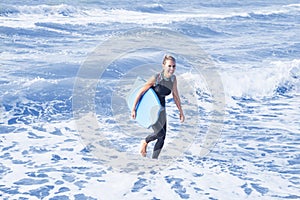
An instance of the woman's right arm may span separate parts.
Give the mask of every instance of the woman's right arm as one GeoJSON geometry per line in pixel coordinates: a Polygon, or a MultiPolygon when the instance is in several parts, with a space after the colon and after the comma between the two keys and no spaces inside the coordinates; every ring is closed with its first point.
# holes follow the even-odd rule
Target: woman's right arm
{"type": "Polygon", "coordinates": [[[155,83],[155,78],[154,76],[150,78],[140,90],[134,102],[131,114],[132,118],[135,119],[136,117],[136,107],[140,99],[147,90],[152,87],[155,83]]]}

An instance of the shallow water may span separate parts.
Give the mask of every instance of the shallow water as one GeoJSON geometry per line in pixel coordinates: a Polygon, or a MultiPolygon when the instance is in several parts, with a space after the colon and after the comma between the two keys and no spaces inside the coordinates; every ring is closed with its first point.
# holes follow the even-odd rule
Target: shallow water
{"type": "MultiPolygon", "coordinates": [[[[103,2],[67,1],[13,1],[0,3],[1,70],[0,75],[1,108],[0,131],[0,197],[6,199],[187,199],[300,199],[300,164],[299,160],[300,128],[299,113],[300,39],[300,3],[291,0],[270,2],[260,1],[219,1],[201,2],[195,1],[183,2],[165,1],[137,2],[133,4],[127,0],[103,2]],[[130,78],[136,75],[135,66],[153,66],[153,73],[160,70],[160,62],[165,50],[156,48],[141,49],[123,54],[108,66],[104,74],[97,79],[82,79],[84,84],[94,84],[95,94],[88,90],[82,95],[94,95],[93,102],[86,107],[94,112],[85,116],[86,124],[92,129],[84,129],[97,134],[82,135],[75,110],[80,104],[74,105],[74,86],[81,80],[80,73],[92,52],[107,42],[137,28],[147,30],[155,28],[172,31],[183,35],[195,43],[187,44],[177,51],[178,62],[177,76],[182,100],[187,119],[184,124],[179,124],[177,111],[170,97],[168,101],[168,133],[164,150],[157,163],[147,159],[141,159],[138,154],[139,142],[150,130],[139,130],[134,122],[123,118],[128,114],[119,111],[125,108],[121,91],[129,88],[130,78]],[[178,52],[195,45],[203,50],[198,56],[206,55],[211,64],[208,69],[217,73],[222,84],[224,97],[223,115],[215,110],[214,96],[204,71],[195,74],[189,63],[189,59],[178,52]],[[133,164],[125,167],[123,172],[115,170],[104,152],[94,152],[97,147],[86,144],[85,136],[90,138],[104,151],[109,148],[128,153],[133,164]],[[209,135],[212,126],[222,127],[221,131],[209,135]],[[129,133],[124,127],[127,123],[136,130],[129,133]],[[104,135],[110,144],[99,141],[104,135]],[[202,150],[208,147],[210,154],[204,154],[202,150]],[[145,170],[136,167],[138,162],[145,170]],[[183,151],[179,156],[173,156],[179,151],[183,151]]],[[[149,76],[151,71],[146,71],[144,77],[149,76]]],[[[199,70],[204,66],[191,66],[199,70]]]]}

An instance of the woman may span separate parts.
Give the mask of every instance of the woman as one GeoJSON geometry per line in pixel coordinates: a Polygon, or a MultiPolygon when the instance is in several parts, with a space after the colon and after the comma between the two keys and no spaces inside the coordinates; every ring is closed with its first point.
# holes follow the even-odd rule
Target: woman
{"type": "Polygon", "coordinates": [[[149,88],[153,88],[157,95],[163,108],[163,109],[160,113],[158,121],[152,126],[154,133],[149,135],[143,140],[140,153],[145,157],[147,152],[147,147],[148,143],[152,141],[157,140],[153,150],[152,158],[157,159],[160,153],[163,146],[166,135],[166,120],[165,101],[165,97],[171,93],[172,93],[175,103],[179,111],[180,115],[180,121],[184,122],[185,118],[182,110],[181,105],[180,99],[177,87],[177,80],[174,74],[176,67],[176,62],[175,58],[169,55],[165,55],[163,60],[162,67],[163,68],[162,72],[157,74],[149,79],[140,91],[136,98],[134,103],[133,108],[131,115],[134,120],[136,116],[136,111],[135,109],[137,104],[142,96],[149,88]]]}

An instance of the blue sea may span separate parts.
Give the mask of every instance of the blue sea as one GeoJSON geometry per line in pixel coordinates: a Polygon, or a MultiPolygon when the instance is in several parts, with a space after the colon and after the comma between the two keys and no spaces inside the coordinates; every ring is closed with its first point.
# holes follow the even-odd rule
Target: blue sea
{"type": "Polygon", "coordinates": [[[298,0],[276,0],[272,1],[254,0],[239,1],[235,0],[187,1],[154,0],[144,1],[115,0],[107,1],[77,0],[25,0],[21,1],[11,0],[0,2],[0,159],[0,199],[49,199],[53,200],[134,199],[164,200],[169,199],[231,200],[252,199],[300,199],[300,15],[300,4],[298,0]],[[147,79],[161,69],[161,62],[164,54],[173,54],[177,59],[176,73],[182,106],[187,119],[182,125],[178,118],[179,114],[171,95],[167,98],[168,130],[164,148],[158,160],[151,160],[152,143],[148,148],[148,154],[145,159],[139,155],[140,142],[151,130],[141,128],[136,122],[130,119],[130,112],[125,103],[126,96],[137,75],[147,79]]]}

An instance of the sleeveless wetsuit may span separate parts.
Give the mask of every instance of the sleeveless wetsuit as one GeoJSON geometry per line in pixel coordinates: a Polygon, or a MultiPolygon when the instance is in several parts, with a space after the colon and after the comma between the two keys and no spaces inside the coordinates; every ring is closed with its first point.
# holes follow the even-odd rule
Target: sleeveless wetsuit
{"type": "Polygon", "coordinates": [[[173,74],[171,78],[166,78],[163,76],[163,72],[160,73],[155,76],[156,82],[154,86],[152,87],[156,93],[158,97],[163,108],[161,112],[160,113],[158,120],[152,127],[154,133],[147,136],[145,140],[148,143],[152,141],[157,140],[153,150],[152,158],[157,159],[159,155],[164,144],[164,142],[166,135],[166,120],[165,101],[165,97],[171,93],[173,86],[173,82],[175,77],[173,74]]]}

